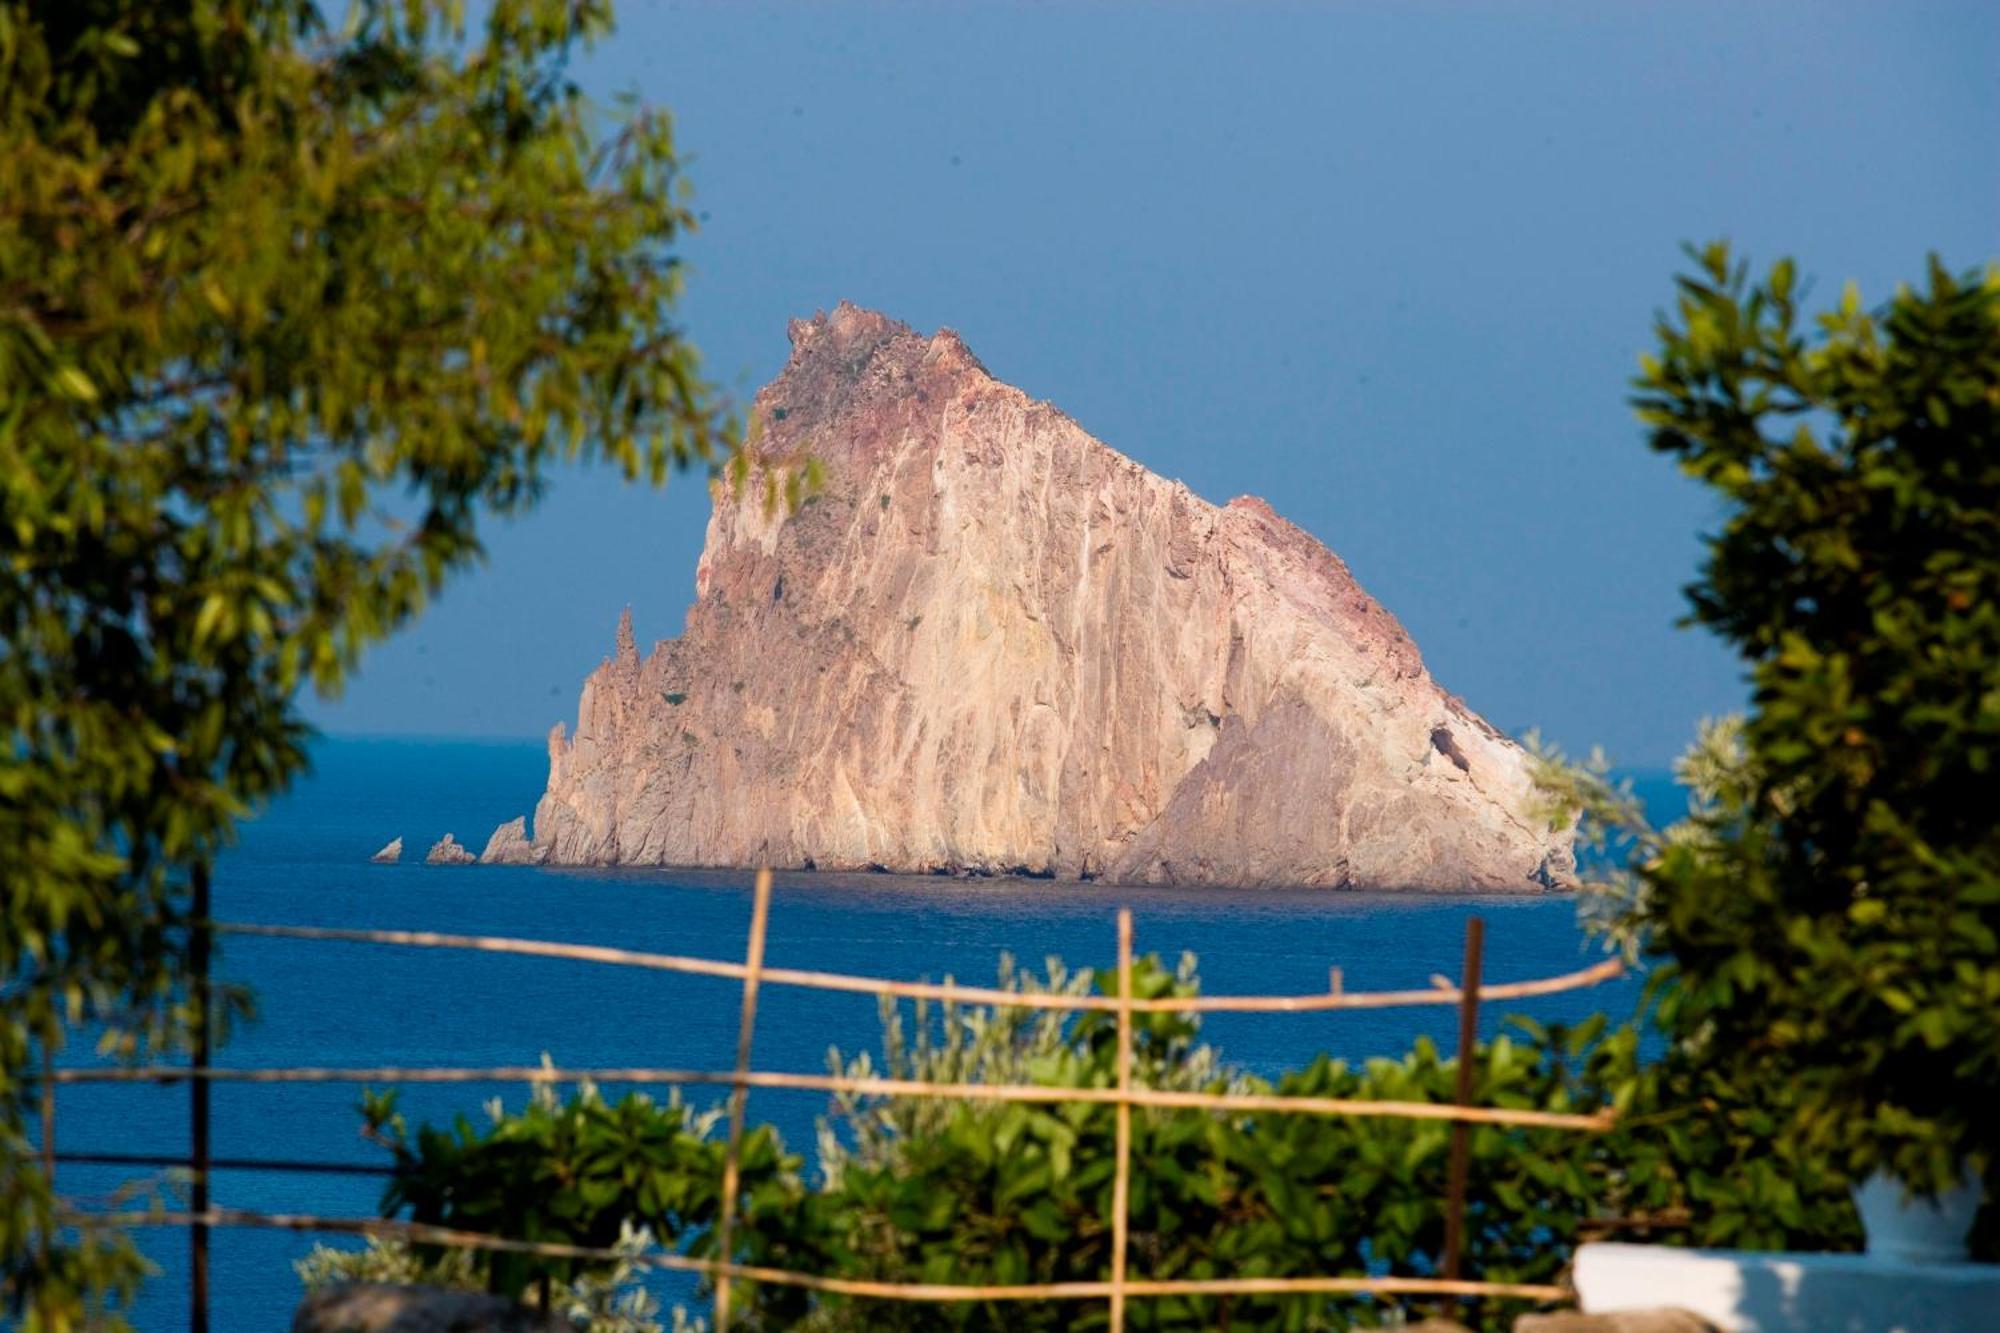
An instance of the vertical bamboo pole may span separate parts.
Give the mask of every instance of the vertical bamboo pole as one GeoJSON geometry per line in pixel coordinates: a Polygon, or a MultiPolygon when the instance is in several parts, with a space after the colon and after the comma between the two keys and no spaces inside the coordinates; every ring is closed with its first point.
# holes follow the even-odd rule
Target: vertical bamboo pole
{"type": "MultiPolygon", "coordinates": [[[[732,1263],[739,1175],[740,1144],[744,1128],[748,1088],[744,1080],[750,1069],[760,974],[763,962],[772,880],[771,870],[764,868],[756,876],[751,926],[747,945],[738,1046],[735,1069],[737,1077],[731,1092],[728,1139],[725,1152],[717,1238],[717,1260],[724,1264],[732,1263]]],[[[718,1273],[715,1294],[715,1333],[728,1333],[731,1313],[732,1280],[728,1272],[718,1273]]]]}
{"type": "MultiPolygon", "coordinates": [[[[39,1107],[42,1167],[52,1209],[56,1206],[56,1160],[54,1038],[55,1025],[52,1019],[44,1028],[42,1043],[42,1076],[39,1107]]],[[[46,1269],[50,1259],[53,1245],[54,1221],[52,1213],[40,1230],[39,1255],[46,1269]]]]}
{"type": "Polygon", "coordinates": [[[53,1021],[45,1025],[41,1046],[42,1075],[39,1100],[39,1114],[41,1134],[41,1154],[44,1177],[52,1196],[55,1188],[56,1158],[56,1141],[55,1118],[56,1110],[53,1021]]]}
{"type": "MultiPolygon", "coordinates": [[[[194,1067],[204,1070],[210,1065],[212,1052],[210,975],[212,928],[210,880],[207,864],[197,864],[192,871],[192,889],[190,955],[194,1067]]],[[[190,1206],[197,1219],[206,1214],[210,1205],[210,1081],[199,1076],[190,1079],[191,1184],[190,1206]]],[[[209,1226],[199,1219],[190,1227],[190,1333],[209,1333],[209,1226]]]]}
{"type": "Polygon", "coordinates": [[[1131,910],[1122,908],[1118,915],[1118,993],[1120,1004],[1117,1013],[1117,1086],[1121,1097],[1116,1106],[1116,1161],[1113,1188],[1113,1244],[1111,1262],[1110,1333],[1123,1333],[1125,1322],[1125,1289],[1129,1235],[1129,1203],[1132,1106],[1126,1096],[1131,1090],[1133,1027],[1131,1004],[1133,931],[1131,910]]]}
{"type": "MultiPolygon", "coordinates": [[[[1475,915],[1467,920],[1459,1013],[1455,1101],[1461,1108],[1472,1103],[1483,944],[1483,920],[1475,915]]],[[[1447,1279],[1458,1279],[1463,1256],[1466,1201],[1468,1189],[1470,1124],[1462,1120],[1452,1123],[1443,1273],[1447,1279]]]]}

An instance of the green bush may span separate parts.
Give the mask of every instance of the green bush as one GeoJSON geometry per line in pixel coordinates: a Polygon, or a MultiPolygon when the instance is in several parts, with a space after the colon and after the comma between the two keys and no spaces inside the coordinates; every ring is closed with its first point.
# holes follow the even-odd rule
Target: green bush
{"type": "Polygon", "coordinates": [[[1657,835],[1597,776],[1549,771],[1566,803],[1620,832],[1626,868],[1597,886],[1611,927],[1656,962],[1660,1020],[1679,1057],[1701,1068],[1717,1104],[1761,1117],[1768,1135],[1856,1179],[1883,1168],[1923,1193],[1949,1186],[1965,1166],[1992,1173],[2000,1153],[2000,831],[1993,795],[2000,785],[2000,269],[1958,277],[1933,262],[1925,290],[1904,289],[1870,313],[1850,286],[1836,309],[1807,324],[1788,261],[1755,284],[1720,245],[1701,253],[1637,385],[1652,444],[1721,496],[1723,522],[1690,597],[1690,622],[1716,630],[1743,660],[1753,691],[1747,715],[1705,728],[1683,768],[1697,795],[1686,822],[1657,835]]]}
{"type": "MultiPolygon", "coordinates": [[[[1692,1243],[1849,1248],[1858,1237],[1842,1178],[1770,1141],[1761,1119],[1718,1111],[1699,1068],[1682,1059],[1640,1060],[1641,1023],[1614,1026],[1601,1017],[1573,1029],[1513,1020],[1513,1033],[1477,1048],[1473,1094],[1479,1104],[1585,1113],[1615,1106],[1623,1118],[1606,1135],[1486,1125],[1473,1127],[1465,1272],[1498,1281],[1556,1282],[1578,1237],[1613,1235],[1692,1243]]],[[[1114,1114],[1109,1108],[847,1099],[821,1133],[827,1209],[817,1220],[836,1228],[826,1270],[885,1279],[991,1283],[1100,1279],[1107,1273],[1114,1114]]],[[[1130,1271],[1157,1278],[1377,1272],[1434,1277],[1441,1248],[1450,1127],[1444,1121],[1139,1111],[1134,1114],[1130,1271]]],[[[1024,1081],[1053,1086],[1102,1087],[1115,1083],[1110,1016],[1090,1013],[1071,1021],[1041,1010],[946,1009],[934,1023],[920,1010],[910,1029],[888,1015],[884,1074],[933,1081],[1024,1081]]],[[[1457,1065],[1422,1040],[1406,1056],[1352,1065],[1323,1058],[1270,1084],[1232,1069],[1201,1037],[1196,1016],[1154,1014],[1137,1019],[1134,1078],[1138,1086],[1443,1103],[1453,1100],[1457,1065]]],[[[1505,1329],[1521,1306],[1494,1302],[1472,1315],[1440,1302],[1317,1297],[1257,1299],[1137,1300],[1128,1314],[1133,1328],[1338,1328],[1442,1312],[1505,1329]]],[[[875,1303],[822,1303],[814,1317],[825,1328],[1086,1328],[1103,1319],[1103,1306],[917,1307],[875,1303]]],[[[1135,971],[1135,994],[1195,993],[1193,961],[1170,973],[1149,959],[1135,971]]],[[[1047,988],[1075,992],[1082,984],[1052,963],[1047,988]]],[[[1026,986],[1026,977],[1003,967],[1002,985],[1026,986]]],[[[841,1067],[865,1076],[876,1066],[862,1058],[841,1067]]]]}
{"type": "MultiPolygon", "coordinates": [[[[395,1154],[395,1174],[383,1200],[385,1212],[404,1212],[420,1223],[531,1241],[550,1241],[606,1249],[618,1246],[633,1223],[665,1236],[705,1235],[718,1216],[724,1148],[714,1132],[716,1113],[696,1114],[676,1098],[664,1103],[637,1092],[611,1102],[588,1086],[566,1101],[541,1088],[517,1115],[496,1111],[483,1126],[460,1116],[450,1128],[421,1127],[411,1136],[390,1094],[364,1099],[368,1132],[395,1154]]],[[[740,1151],[740,1179],[753,1216],[797,1202],[798,1160],[784,1155],[773,1130],[758,1126],[745,1134],[740,1151]]],[[[603,1265],[514,1253],[479,1253],[472,1261],[491,1289],[511,1295],[573,1281],[603,1265]]],[[[420,1262],[442,1263],[447,1250],[423,1245],[413,1247],[420,1262]]]]}
{"type": "Polygon", "coordinates": [[[1781,1076],[1794,1090],[1785,1132],[1835,1155],[1857,1177],[1881,1166],[1924,1192],[1951,1184],[1964,1161],[1990,1165],[2000,1127],[2000,824],[1993,795],[2000,785],[2000,269],[1957,277],[1933,260],[1924,289],[1901,288],[1880,311],[1865,311],[1854,288],[1812,328],[1801,316],[1792,265],[1782,261],[1758,284],[1714,246],[1659,326],[1660,350],[1639,381],[1639,407],[1654,446],[1722,496],[1725,518],[1691,596],[1692,621],[1718,632],[1748,667],[1754,693],[1741,733],[1746,781],[1738,795],[1698,815],[1712,837],[1668,848],[1646,868],[1645,928],[1676,982],[1676,1030],[1703,1034],[1710,1060],[1756,1078],[1781,1076]]]}
{"type": "MultiPolygon", "coordinates": [[[[1771,1140],[1769,1122],[1718,1108],[1700,1071],[1678,1058],[1641,1062],[1639,1028],[1598,1019],[1572,1030],[1525,1023],[1476,1051],[1475,1096],[1482,1105],[1583,1112],[1615,1105],[1624,1117],[1606,1134],[1482,1125],[1473,1128],[1465,1272],[1497,1281],[1556,1282],[1578,1237],[1601,1235],[1773,1246],[1849,1246],[1856,1236],[1842,1180],[1771,1140]]],[[[858,1279],[986,1284],[1103,1279],[1109,1266],[1115,1113],[1106,1105],[1038,1105],[845,1096],[820,1124],[819,1171],[808,1180],[766,1127],[746,1137],[738,1261],[858,1279]]],[[[1367,1273],[1436,1276],[1451,1129],[1443,1121],[1140,1110],[1133,1114],[1130,1272],[1158,1278],[1367,1273]]],[[[384,1203],[420,1220],[600,1245],[628,1220],[684,1253],[711,1254],[721,1155],[713,1116],[636,1097],[611,1105],[589,1093],[560,1104],[546,1098],[482,1131],[397,1133],[400,1175],[384,1203]]],[[[887,1008],[882,1057],[833,1058],[836,1072],[942,1082],[1021,1082],[1075,1088],[1114,1086],[1114,1028],[1109,1014],[917,1005],[912,1021],[887,1008]]],[[[1426,1040],[1403,1057],[1354,1066],[1323,1058],[1270,1084],[1237,1071],[1201,1039],[1196,1015],[1144,1014],[1135,1019],[1134,1083],[1142,1087],[1444,1103],[1454,1099],[1456,1067],[1426,1040]]],[[[936,1305],[842,1299],[760,1284],[743,1290],[747,1327],[827,1329],[1086,1329],[1104,1321],[1103,1302],[936,1305]]],[[[1438,1301],[1314,1297],[1134,1300],[1128,1315],[1134,1329],[1296,1329],[1368,1326],[1439,1311],[1505,1329],[1520,1304],[1495,1301],[1468,1314],[1438,1301]]],[[[1073,994],[1112,988],[1109,973],[1070,975],[1054,962],[1040,980],[1002,964],[1002,986],[1073,994]]],[[[1150,958],[1135,965],[1135,995],[1195,994],[1193,960],[1172,971],[1150,958]]],[[[498,1288],[518,1292],[543,1271],[566,1281],[578,1270],[475,1257],[498,1288]]]]}

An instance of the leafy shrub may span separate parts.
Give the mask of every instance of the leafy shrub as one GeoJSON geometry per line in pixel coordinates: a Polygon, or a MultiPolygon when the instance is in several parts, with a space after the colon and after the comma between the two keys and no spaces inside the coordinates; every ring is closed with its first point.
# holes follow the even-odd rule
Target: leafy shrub
{"type": "MultiPolygon", "coordinates": [[[[1636,1113],[1622,1121],[1615,1146],[1635,1184],[1670,1169],[1690,1210],[1686,1234],[1702,1245],[1747,1249],[1843,1250],[1857,1247],[1861,1236],[1847,1195],[1848,1176],[1840,1160],[1818,1143],[1789,1133],[1804,1091],[1777,1058],[1740,1051],[1718,1059],[1716,1032],[1689,1003],[1686,984],[1668,961],[1652,970],[1638,1023],[1658,1051],[1634,1069],[1636,1113]]],[[[1651,826],[1627,783],[1609,781],[1603,756],[1574,765],[1555,749],[1540,749],[1537,778],[1558,811],[1582,815],[1582,918],[1587,928],[1633,958],[1658,950],[1648,924],[1658,910],[1653,868],[1670,858],[1698,860],[1712,855],[1740,821],[1757,785],[1737,717],[1703,722],[1695,741],[1675,765],[1675,778],[1688,795],[1688,816],[1661,830],[1651,826]]],[[[1655,1211],[1668,1206],[1657,1193],[1637,1202],[1655,1211]]]]}
{"type": "MultiPolygon", "coordinates": [[[[1477,1048],[1474,1088],[1479,1104],[1579,1112],[1618,1107],[1618,1127],[1603,1135],[1489,1125],[1473,1127],[1465,1271],[1497,1281],[1557,1281],[1576,1239],[1607,1235],[1709,1244],[1850,1249],[1858,1237],[1842,1178],[1770,1140],[1768,1119],[1723,1108],[1700,1065],[1680,1058],[1641,1061],[1641,1022],[1614,1026],[1601,1017],[1573,1029],[1513,1020],[1514,1033],[1477,1048]]],[[[1114,1117],[1110,1108],[844,1098],[819,1136],[839,1241],[821,1260],[826,1270],[881,1279],[994,1283],[1098,1279],[1107,1273],[1114,1117]]],[[[1433,1277],[1441,1248],[1450,1127],[1444,1121],[1144,1111],[1134,1113],[1130,1271],[1159,1278],[1376,1272],[1433,1277]]],[[[1104,1087],[1116,1083],[1110,1015],[946,1008],[933,1024],[920,1007],[910,1028],[886,1010],[884,1075],[930,1081],[1023,1081],[1053,1086],[1104,1087]]],[[[1137,1015],[1134,1080],[1141,1087],[1446,1103],[1455,1097],[1456,1063],[1422,1040],[1406,1056],[1351,1065],[1323,1058],[1270,1084],[1237,1072],[1200,1039],[1197,1015],[1137,1015]]],[[[1127,1313],[1133,1328],[1339,1328],[1431,1313],[1469,1314],[1438,1302],[1316,1297],[1138,1300],[1127,1313]]],[[[813,1326],[828,1328],[1086,1328],[1104,1317],[1101,1304],[917,1307],[881,1302],[821,1303],[813,1326]]],[[[1196,992],[1192,958],[1171,974],[1149,959],[1135,969],[1136,995],[1196,992]]],[[[1071,978],[1051,961],[1046,990],[1112,989],[1111,974],[1071,978]]],[[[1520,1306],[1496,1302],[1477,1317],[1504,1329],[1520,1306]]],[[[861,1077],[877,1071],[865,1056],[835,1067],[861,1077]]],[[[1003,965],[1002,986],[1025,987],[1029,979],[1003,965]]]]}
{"type": "MultiPolygon", "coordinates": [[[[1583,1112],[1616,1105],[1624,1118],[1606,1135],[1480,1124],[1472,1130],[1466,1273],[1501,1281],[1557,1281],[1576,1238],[1607,1234],[1747,1245],[1851,1246],[1855,1230],[1842,1179],[1771,1139],[1770,1121],[1716,1101],[1700,1067],[1674,1056],[1642,1063],[1638,1024],[1614,1027],[1601,1018],[1570,1030],[1527,1023],[1477,1050],[1474,1095],[1482,1105],[1583,1112]]],[[[840,1096],[820,1126],[818,1177],[807,1180],[767,1127],[745,1136],[738,1261],[860,1279],[988,1284],[1100,1279],[1108,1272],[1115,1141],[1111,1107],[840,1096]]],[[[1434,1120],[1138,1110],[1133,1115],[1130,1272],[1158,1278],[1356,1273],[1434,1276],[1441,1247],[1450,1125],[1434,1120]]],[[[402,1174],[385,1202],[427,1221],[599,1245],[627,1218],[681,1252],[711,1254],[721,1159],[715,1115],[634,1097],[612,1106],[589,1092],[562,1104],[547,1096],[484,1132],[390,1132],[402,1174]]],[[[832,1057],[835,1072],[941,1082],[1018,1082],[1080,1088],[1115,1085],[1115,1027],[1110,1014],[917,1005],[910,1019],[886,1005],[882,1056],[832,1057]]],[[[1270,1084],[1240,1072],[1202,1041],[1196,1014],[1135,1015],[1134,1084],[1152,1088],[1447,1103],[1454,1098],[1456,1065],[1423,1040],[1403,1057],[1352,1065],[1323,1058],[1270,1084]]],[[[816,1296],[789,1287],[739,1286],[745,1326],[832,1330],[1090,1328],[1105,1318],[1102,1302],[933,1305],[816,1296]]],[[[1303,1296],[1135,1300],[1128,1313],[1134,1329],[1294,1329],[1369,1326],[1440,1311],[1503,1329],[1521,1306],[1498,1301],[1469,1312],[1434,1301],[1303,1296]]],[[[1053,960],[1041,979],[1002,963],[1002,986],[1074,995],[1114,988],[1110,973],[1070,974],[1053,960]]],[[[1135,995],[1195,994],[1192,958],[1171,971],[1152,958],[1135,964],[1135,995]]],[[[541,1270],[474,1256],[500,1289],[517,1290],[541,1270]]]]}
{"type": "Polygon", "coordinates": [[[1871,313],[1851,285],[1834,311],[1806,320],[1792,264],[1782,261],[1759,283],[1719,245],[1700,253],[1637,384],[1651,444],[1720,496],[1723,522],[1690,595],[1690,621],[1716,631],[1742,658],[1754,692],[1746,716],[1706,727],[1682,767],[1697,794],[1687,819],[1661,834],[1646,828],[1630,798],[1592,775],[1551,773],[1567,804],[1618,830],[1625,856],[1597,888],[1628,948],[1657,960],[1659,1020],[1680,1059],[1703,1070],[1706,1097],[1761,1124],[1763,1134],[1856,1179],[1883,1168],[1922,1193],[1951,1185],[1964,1167],[2000,1175],[2000,824],[1993,805],[2000,741],[2000,269],[1956,277],[1933,260],[1924,289],[1904,288],[1871,313]]]}
{"type": "MultiPolygon", "coordinates": [[[[494,1103],[488,1123],[478,1126],[461,1115],[450,1128],[421,1127],[411,1136],[390,1094],[366,1097],[363,1109],[369,1132],[395,1155],[395,1173],[383,1199],[384,1213],[406,1212],[416,1222],[521,1239],[609,1249],[621,1242],[630,1224],[648,1227],[660,1236],[702,1235],[718,1217],[723,1148],[715,1133],[716,1112],[696,1113],[676,1098],[663,1103],[638,1092],[610,1102],[589,1085],[564,1101],[543,1085],[518,1114],[506,1114],[494,1103]]],[[[798,1191],[797,1159],[784,1156],[774,1131],[760,1125],[745,1134],[740,1151],[740,1180],[757,1209],[790,1204],[798,1191]]],[[[601,1267],[575,1260],[498,1252],[477,1254],[471,1261],[493,1291],[518,1296],[531,1286],[573,1282],[601,1267]]],[[[436,1246],[416,1246],[421,1262],[441,1263],[444,1252],[436,1246]]]]}

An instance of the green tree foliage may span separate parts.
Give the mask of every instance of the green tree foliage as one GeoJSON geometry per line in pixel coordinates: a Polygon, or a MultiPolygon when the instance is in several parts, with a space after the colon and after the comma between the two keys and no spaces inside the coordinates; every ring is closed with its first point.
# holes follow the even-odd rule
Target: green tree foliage
{"type": "Polygon", "coordinates": [[[1870,312],[1850,285],[1835,309],[1808,321],[1789,261],[1757,283],[1719,245],[1701,253],[1639,379],[1637,404],[1655,447],[1720,496],[1724,518],[1691,596],[1691,622],[1716,630],[1747,665],[1754,697],[1690,829],[1646,860],[1637,924],[1665,965],[1673,1030],[1743,1080],[1787,1089],[1789,1113],[1779,1131],[1830,1155],[1856,1177],[1883,1166],[1920,1191],[1951,1184],[1962,1162],[1991,1163],[2000,1134],[2000,834],[2000,360],[2000,269],[1957,277],[1934,261],[1923,289],[1906,288],[1870,312]]]}
{"type": "Polygon", "coordinates": [[[5,1301],[34,1328],[69,1328],[89,1286],[130,1281],[132,1263],[97,1245],[51,1247],[48,1194],[26,1138],[33,1072],[67,1026],[90,1024],[126,1055],[174,1047],[188,1038],[188,875],[211,862],[242,815],[283,788],[306,764],[300,691],[336,691],[365,646],[398,628],[479,551],[479,519],[532,506],[557,462],[599,458],[657,482],[673,466],[718,458],[733,436],[671,311],[683,281],[672,247],[691,224],[668,119],[638,106],[608,118],[585,102],[564,72],[571,53],[609,31],[608,0],[490,0],[469,29],[455,0],[359,0],[331,16],[310,0],[0,0],[0,703],[8,738],[0,746],[0,1148],[0,1272],[5,1301]]]}
{"type": "MultiPolygon", "coordinates": [[[[1758,1113],[1716,1113],[1698,1068],[1682,1060],[1640,1061],[1638,1027],[1595,1020],[1571,1031],[1525,1023],[1476,1051],[1475,1096],[1483,1105],[1584,1112],[1616,1106],[1622,1117],[1606,1135],[1481,1124],[1472,1131],[1466,1272],[1498,1281],[1557,1281],[1576,1239],[1599,1235],[1769,1247],[1850,1246],[1856,1237],[1843,1181],[1772,1138],[1774,1126],[1758,1113]]],[[[836,1277],[976,1284],[1102,1280],[1109,1272],[1115,1137],[1110,1107],[841,1097],[820,1128],[819,1176],[808,1181],[764,1127],[747,1138],[736,1260],[836,1277]]],[[[1132,1119],[1131,1272],[1148,1277],[1288,1276],[1367,1273],[1436,1276],[1451,1131],[1443,1121],[1138,1110],[1132,1119]]],[[[589,1092],[559,1107],[545,1102],[482,1131],[395,1133],[401,1177],[384,1204],[419,1219],[605,1246],[624,1220],[681,1253],[711,1254],[721,1149],[711,1140],[716,1118],[636,1098],[608,1107],[589,1092]]],[[[911,1023],[887,1008],[883,1059],[832,1057],[835,1073],[937,1082],[1024,1082],[1048,1087],[1103,1088],[1115,1085],[1115,1031],[1109,1015],[919,1006],[911,1023]]],[[[1197,1015],[1147,1014],[1135,1018],[1134,1082],[1142,1087],[1446,1103],[1454,1098],[1457,1066],[1424,1041],[1403,1057],[1350,1065],[1322,1058],[1269,1084],[1233,1068],[1201,1038],[1197,1015]]],[[[918,1304],[812,1295],[793,1288],[755,1284],[746,1290],[748,1325],[776,1329],[1072,1329],[1102,1324],[1102,1302],[918,1304]]],[[[1508,1328],[1519,1304],[1487,1303],[1470,1312],[1437,1301],[1315,1297],[1134,1300],[1127,1314],[1135,1329],[1343,1329],[1444,1312],[1492,1329],[1508,1328]]],[[[1043,980],[1002,965],[1002,986],[1067,994],[1116,990],[1109,974],[1070,976],[1055,963],[1043,980]]],[[[1134,992],[1143,999],[1198,990],[1191,958],[1173,972],[1146,958],[1135,967],[1134,992]]],[[[541,1270],[476,1255],[466,1262],[505,1291],[530,1291],[541,1270]]]]}

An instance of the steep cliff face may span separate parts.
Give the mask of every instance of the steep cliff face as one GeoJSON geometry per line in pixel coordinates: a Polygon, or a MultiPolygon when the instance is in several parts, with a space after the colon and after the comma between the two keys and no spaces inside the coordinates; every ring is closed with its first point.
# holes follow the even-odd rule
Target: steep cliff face
{"type": "Polygon", "coordinates": [[[548,862],[995,871],[1142,882],[1480,889],[1545,887],[1568,875],[1568,839],[1537,824],[1522,751],[1432,682],[1412,641],[1325,547],[1251,497],[1218,508],[1097,442],[1058,410],[992,378],[951,331],[925,337],[880,315],[848,307],[792,327],[791,363],[756,399],[760,460],[820,459],[825,487],[789,517],[768,511],[759,485],[716,497],[685,632],[641,657],[626,619],[614,655],[585,682],[575,734],[551,733],[549,786],[534,815],[534,847],[548,862]]]}

